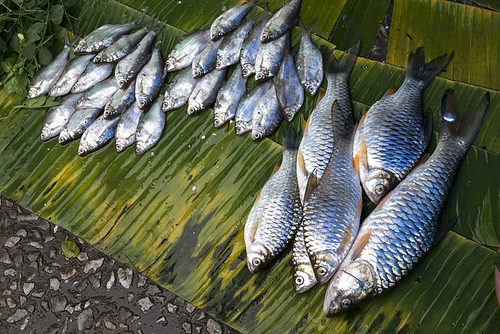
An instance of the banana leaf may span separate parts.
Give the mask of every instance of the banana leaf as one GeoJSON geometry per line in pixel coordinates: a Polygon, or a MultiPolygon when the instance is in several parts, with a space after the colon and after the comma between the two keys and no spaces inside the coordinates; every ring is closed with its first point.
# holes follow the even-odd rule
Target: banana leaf
{"type": "MultiPolygon", "coordinates": [[[[424,108],[433,111],[436,132],[438,108],[443,92],[450,87],[456,90],[462,111],[473,105],[489,90],[491,96],[490,111],[479,135],[463,163],[447,201],[446,215],[460,218],[452,231],[392,290],[338,317],[326,319],[322,311],[325,286],[318,286],[301,295],[294,295],[292,287],[290,247],[264,271],[252,276],[247,268],[243,232],[246,218],[258,193],[268,178],[281,154],[281,129],[269,139],[253,143],[248,136],[236,137],[232,124],[219,129],[212,128],[212,109],[189,118],[184,107],[167,114],[167,126],[161,141],[142,157],[137,157],[132,147],[118,155],[112,144],[84,158],[77,157],[78,141],[61,147],[55,139],[41,143],[39,136],[44,115],[42,110],[17,109],[0,122],[0,191],[23,206],[67,229],[116,259],[138,270],[182,297],[244,333],[342,333],[346,332],[423,333],[473,332],[496,333],[500,332],[500,315],[494,289],[494,247],[500,247],[499,209],[500,171],[498,129],[500,117],[498,88],[450,76],[445,72],[424,91],[424,108]]],[[[73,26],[75,34],[83,36],[102,24],[130,21],[138,17],[142,8],[149,7],[148,15],[157,14],[166,25],[161,36],[164,56],[168,53],[183,34],[192,29],[206,28],[222,12],[235,5],[237,1],[192,0],[170,1],[90,1],[82,2],[71,14],[79,18],[73,26]]],[[[360,37],[364,50],[370,51],[388,5],[387,0],[378,8],[371,1],[346,0],[338,2],[304,0],[299,14],[307,25],[317,16],[314,41],[333,50],[337,44],[343,49],[360,37]],[[366,8],[377,8],[368,16],[366,8]]],[[[386,64],[359,57],[349,82],[357,119],[393,85],[400,85],[404,79],[404,63],[386,64]]],[[[432,12],[448,3],[432,6],[423,14],[414,15],[432,26],[439,25],[439,12],[432,12]]],[[[301,112],[293,123],[299,129],[300,117],[308,118],[316,103],[316,98],[307,97],[301,112]]],[[[498,26],[498,17],[488,9],[476,8],[460,12],[465,16],[478,11],[498,26]]],[[[389,50],[394,50],[405,33],[391,28],[389,50]]],[[[395,0],[393,26],[397,28],[396,18],[404,14],[401,3],[395,0]]],[[[422,42],[436,35],[430,28],[418,36],[422,42]]],[[[432,50],[430,45],[426,50],[428,59],[449,50],[432,50]]],[[[276,10],[287,1],[271,1],[269,7],[276,10]]],[[[0,101],[24,102],[0,93],[0,101]]],[[[465,30],[450,31],[455,28],[446,26],[449,35],[466,34],[465,30]]],[[[494,74],[491,61],[483,64],[484,70],[494,74]]],[[[298,30],[293,28],[293,44],[298,43],[298,30]]],[[[480,36],[471,43],[487,44],[480,36]]],[[[367,214],[374,206],[366,205],[363,212],[367,214]]],[[[13,105],[7,103],[4,111],[9,111],[13,105]]],[[[470,72],[476,64],[465,67],[470,72]]],[[[460,49],[472,46],[466,43],[460,49]]]]}

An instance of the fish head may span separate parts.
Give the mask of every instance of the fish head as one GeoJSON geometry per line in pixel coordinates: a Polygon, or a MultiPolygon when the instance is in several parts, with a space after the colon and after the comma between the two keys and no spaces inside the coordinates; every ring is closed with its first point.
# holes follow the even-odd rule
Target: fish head
{"type": "Polygon", "coordinates": [[[247,265],[251,273],[254,274],[258,272],[263,269],[270,259],[268,250],[264,246],[259,243],[252,243],[247,249],[247,265]]]}
{"type": "Polygon", "coordinates": [[[309,265],[299,265],[295,271],[294,269],[293,280],[293,286],[295,293],[302,293],[308,290],[317,283],[317,281],[313,271],[313,268],[309,265]]]}
{"type": "Polygon", "coordinates": [[[149,100],[146,95],[142,94],[139,94],[139,96],[137,96],[137,105],[141,110],[145,108],[150,101],[149,100]]]}
{"type": "Polygon", "coordinates": [[[175,69],[176,59],[172,57],[169,57],[165,63],[165,67],[164,68],[166,72],[173,71],[175,69]]]}
{"type": "Polygon", "coordinates": [[[216,67],[217,70],[220,70],[228,66],[229,57],[222,56],[218,54],[217,56],[216,67]]]}
{"type": "Polygon", "coordinates": [[[116,139],[115,148],[116,153],[120,153],[125,150],[128,146],[123,139],[116,139]]]}
{"type": "Polygon", "coordinates": [[[78,150],[78,155],[81,157],[83,157],[90,153],[90,149],[83,143],[81,141],[78,150]]]}
{"type": "Polygon", "coordinates": [[[210,33],[210,37],[212,41],[216,41],[222,37],[223,35],[224,37],[224,32],[223,30],[218,28],[218,23],[217,25],[211,28],[210,33]]]}
{"type": "Polygon", "coordinates": [[[60,145],[63,145],[67,143],[72,139],[68,130],[64,129],[63,129],[59,135],[59,139],[58,140],[60,145]]]}
{"type": "Polygon", "coordinates": [[[81,97],[80,100],[79,98],[75,104],[75,108],[78,109],[83,109],[85,104],[85,97],[81,97]]]}
{"type": "Polygon", "coordinates": [[[253,122],[252,127],[252,132],[251,139],[255,141],[260,139],[264,137],[265,131],[264,127],[262,125],[259,120],[260,117],[260,119],[262,118],[262,114],[257,110],[253,112],[258,114],[255,117],[254,115],[254,120],[258,120],[255,122],[253,122]]]}
{"type": "Polygon", "coordinates": [[[203,108],[201,104],[198,102],[194,101],[190,101],[187,111],[188,113],[188,115],[193,115],[197,113],[197,112],[203,108]]]}
{"type": "Polygon", "coordinates": [[[376,287],[376,276],[373,266],[368,262],[362,259],[356,259],[338,272],[331,281],[325,295],[324,312],[327,317],[331,317],[336,314],[344,312],[352,308],[372,293],[376,287]]]}
{"type": "Polygon", "coordinates": [[[242,74],[244,78],[246,78],[250,76],[251,74],[255,73],[255,67],[248,63],[244,63],[246,64],[242,64],[242,74]]]}
{"type": "Polygon", "coordinates": [[[314,273],[319,284],[323,284],[327,282],[333,276],[337,269],[340,263],[337,255],[331,252],[326,252],[326,251],[314,255],[311,259],[312,265],[313,263],[314,273]]]}
{"type": "Polygon", "coordinates": [[[222,126],[225,122],[225,115],[223,114],[219,113],[216,115],[214,115],[214,127],[218,128],[218,127],[222,126]]]}
{"type": "Polygon", "coordinates": [[[235,125],[235,132],[237,136],[243,135],[243,134],[251,129],[251,124],[250,124],[246,122],[236,122],[235,125]]]}
{"type": "Polygon", "coordinates": [[[52,129],[48,126],[44,126],[42,129],[41,136],[42,137],[40,137],[42,141],[46,141],[50,139],[52,136],[52,129]]]}
{"type": "Polygon", "coordinates": [[[314,80],[310,80],[306,83],[305,87],[306,93],[311,96],[313,96],[315,95],[317,90],[319,86],[318,82],[314,80]]]}
{"type": "Polygon", "coordinates": [[[260,41],[263,43],[269,42],[272,38],[272,32],[269,28],[265,28],[262,32],[261,36],[260,37],[260,41]]]}
{"type": "Polygon", "coordinates": [[[76,93],[80,91],[82,85],[81,84],[77,82],[77,83],[74,84],[71,89],[71,93],[76,93]]]}
{"type": "Polygon", "coordinates": [[[27,98],[34,98],[40,95],[40,87],[36,87],[32,86],[33,87],[30,87],[27,98]]]}
{"type": "Polygon", "coordinates": [[[127,87],[129,82],[129,81],[126,75],[122,74],[116,77],[119,88],[123,89],[127,87]]]}
{"type": "Polygon", "coordinates": [[[267,79],[269,75],[269,70],[268,70],[265,68],[261,68],[256,72],[255,77],[255,81],[257,82],[261,82],[267,79]]]}
{"type": "Polygon", "coordinates": [[[92,59],[93,63],[97,63],[96,64],[101,62],[102,60],[102,56],[100,52],[99,54],[98,54],[92,59]]]}
{"type": "Polygon", "coordinates": [[[144,154],[148,148],[146,144],[146,143],[141,141],[136,143],[136,148],[135,152],[137,156],[140,156],[144,154]]]}
{"type": "Polygon", "coordinates": [[[204,73],[203,68],[201,66],[197,65],[193,67],[193,78],[197,78],[201,77],[204,73]]]}
{"type": "Polygon", "coordinates": [[[161,108],[163,112],[170,111],[168,110],[174,109],[175,105],[175,99],[171,96],[167,95],[166,94],[162,103],[162,107],[161,108]]]}
{"type": "Polygon", "coordinates": [[[285,108],[283,111],[283,113],[287,122],[291,122],[293,120],[295,113],[296,115],[297,110],[295,108],[291,107],[289,108],[285,108]]]}
{"type": "Polygon", "coordinates": [[[366,193],[370,199],[374,204],[378,204],[399,182],[396,176],[390,172],[380,169],[370,169],[362,179],[363,186],[366,193]]]}

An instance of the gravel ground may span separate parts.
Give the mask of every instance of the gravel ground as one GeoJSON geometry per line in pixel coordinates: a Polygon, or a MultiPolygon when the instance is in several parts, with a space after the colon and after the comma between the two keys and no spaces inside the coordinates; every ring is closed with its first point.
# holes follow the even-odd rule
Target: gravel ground
{"type": "Polygon", "coordinates": [[[0,322],[2,326],[0,333],[35,333],[46,334],[84,333],[121,334],[186,333],[235,334],[239,332],[229,327],[142,275],[96,250],[92,246],[63,229],[35,215],[0,195],[0,322]],[[69,259],[64,255],[61,246],[64,240],[74,241],[80,250],[77,258],[69,259]]]}

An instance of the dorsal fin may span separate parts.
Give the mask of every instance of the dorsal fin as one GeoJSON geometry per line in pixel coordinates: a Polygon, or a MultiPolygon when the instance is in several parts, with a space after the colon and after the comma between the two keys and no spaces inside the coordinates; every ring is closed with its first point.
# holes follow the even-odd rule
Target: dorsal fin
{"type": "Polygon", "coordinates": [[[317,98],[316,105],[320,104],[319,103],[324,97],[326,93],[326,90],[318,90],[317,94],[317,98]]]}
{"type": "Polygon", "coordinates": [[[319,182],[316,171],[316,169],[312,169],[314,170],[309,174],[308,180],[306,186],[304,197],[304,203],[305,203],[307,199],[315,188],[316,188],[319,182]]]}
{"type": "Polygon", "coordinates": [[[452,220],[448,218],[447,214],[444,210],[441,214],[438,227],[433,241],[431,245],[431,247],[433,247],[439,243],[444,236],[453,228],[457,221],[458,221],[459,217],[457,217],[453,219],[452,220]]]}
{"type": "Polygon", "coordinates": [[[282,157],[280,157],[280,158],[275,166],[271,175],[271,176],[275,174],[280,168],[282,163],[282,157]]]}
{"type": "Polygon", "coordinates": [[[307,120],[304,126],[303,127],[303,137],[305,137],[307,135],[310,123],[311,117],[311,115],[310,115],[307,120]]]}
{"type": "Polygon", "coordinates": [[[397,90],[397,86],[394,85],[390,87],[387,92],[383,95],[381,99],[383,99],[395,94],[396,93],[398,89],[397,90]]]}
{"type": "Polygon", "coordinates": [[[359,145],[355,161],[357,157],[357,160],[358,165],[356,168],[356,165],[354,166],[358,172],[358,173],[362,170],[367,171],[369,170],[369,166],[368,162],[367,151],[366,137],[363,137],[359,145]]]}
{"type": "Polygon", "coordinates": [[[255,236],[258,226],[259,218],[258,216],[256,220],[252,222],[247,222],[248,225],[250,223],[249,236],[251,242],[252,244],[255,240],[255,236]]]}
{"type": "Polygon", "coordinates": [[[353,254],[352,261],[353,261],[359,256],[361,252],[364,248],[368,242],[371,236],[371,230],[370,230],[358,239],[358,240],[353,246],[353,254]]]}
{"type": "Polygon", "coordinates": [[[339,255],[344,252],[344,251],[349,245],[350,239],[351,241],[352,229],[352,223],[346,230],[346,231],[343,236],[340,244],[338,248],[337,249],[337,254],[339,254],[339,255]]]}
{"type": "Polygon", "coordinates": [[[423,127],[424,125],[425,143],[426,143],[425,146],[427,147],[430,141],[432,135],[433,123],[433,115],[431,110],[429,109],[428,108],[426,117],[424,118],[423,127]]]}
{"type": "Polygon", "coordinates": [[[262,189],[261,189],[258,194],[254,203],[257,203],[259,201],[262,191],[262,189]]]}

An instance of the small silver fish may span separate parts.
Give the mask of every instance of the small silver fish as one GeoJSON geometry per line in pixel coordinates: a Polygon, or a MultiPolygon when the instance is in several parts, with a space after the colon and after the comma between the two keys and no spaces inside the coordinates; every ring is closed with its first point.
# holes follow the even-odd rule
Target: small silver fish
{"type": "Polygon", "coordinates": [[[217,52],[218,49],[223,40],[222,39],[215,42],[210,42],[205,49],[198,54],[193,60],[192,65],[192,74],[194,78],[198,78],[213,70],[216,66],[217,52]]]}
{"type": "Polygon", "coordinates": [[[269,89],[259,100],[256,105],[252,118],[252,140],[258,140],[269,135],[277,129],[283,120],[283,114],[279,110],[275,87],[273,84],[269,89]]]}
{"type": "Polygon", "coordinates": [[[94,56],[95,55],[85,55],[73,59],[67,64],[65,69],[58,81],[51,88],[48,93],[49,96],[62,96],[70,93],[71,89],[81,76],[94,56]]]}
{"type": "Polygon", "coordinates": [[[235,64],[239,61],[240,57],[241,50],[244,40],[252,28],[255,23],[255,20],[249,19],[234,31],[225,36],[217,51],[216,60],[216,69],[221,69],[228,66],[235,64]]]}
{"type": "Polygon", "coordinates": [[[82,157],[87,155],[92,152],[93,152],[106,145],[110,141],[111,141],[114,135],[117,123],[119,118],[108,119],[104,119],[102,115],[101,115],[86,129],[81,138],[78,151],[78,155],[82,157]]]}
{"type": "Polygon", "coordinates": [[[269,89],[273,84],[271,80],[259,84],[255,87],[249,92],[246,93],[245,92],[238,105],[235,117],[235,131],[236,135],[240,136],[252,129],[252,118],[255,107],[260,99],[269,89]]]}
{"type": "Polygon", "coordinates": [[[214,108],[214,127],[218,128],[228,121],[234,118],[235,116],[238,105],[243,95],[246,91],[246,80],[243,76],[239,62],[235,67],[228,81],[222,86],[217,95],[214,108]]]}
{"type": "Polygon", "coordinates": [[[68,122],[63,129],[59,135],[59,144],[63,145],[81,137],[88,127],[95,121],[102,111],[101,109],[94,108],[96,109],[90,109],[76,110],[70,118],[68,122]]]}
{"type": "Polygon", "coordinates": [[[84,92],[110,76],[113,71],[114,67],[115,67],[113,63],[109,63],[95,64],[92,62],[90,62],[87,67],[85,71],[71,89],[71,93],[75,94],[76,93],[84,92]]]}
{"type": "Polygon", "coordinates": [[[251,273],[255,273],[261,270],[284,249],[293,238],[297,230],[302,214],[302,207],[299,199],[297,182],[295,174],[298,140],[293,128],[289,126],[283,140],[283,156],[278,163],[272,175],[260,192],[254,204],[246,221],[244,235],[247,257],[247,264],[251,273]]]}
{"type": "Polygon", "coordinates": [[[83,96],[83,92],[79,94],[71,94],[63,97],[58,100],[62,103],[59,106],[53,107],[48,110],[43,121],[42,125],[41,140],[46,141],[53,137],[57,136],[62,130],[69,120],[71,116],[75,111],[75,105],[78,100],[83,96]]]}
{"type": "Polygon", "coordinates": [[[284,57],[277,75],[274,79],[274,83],[276,88],[276,92],[280,110],[285,118],[287,122],[291,122],[296,114],[302,106],[304,101],[304,91],[301,86],[297,74],[292,56],[287,52],[284,57]]]}
{"type": "Polygon", "coordinates": [[[263,30],[260,38],[262,43],[267,43],[271,41],[275,40],[280,37],[291,28],[294,23],[295,23],[300,6],[302,0],[293,0],[284,6],[275,13],[271,18],[266,25],[263,30]]]}
{"type": "Polygon", "coordinates": [[[316,18],[310,25],[308,30],[305,28],[302,21],[299,18],[299,23],[301,31],[301,36],[298,53],[297,52],[296,63],[297,73],[301,84],[308,95],[313,96],[315,95],[323,79],[323,62],[321,52],[311,40],[311,32],[317,20],[316,18]]]}
{"type": "Polygon", "coordinates": [[[143,28],[131,34],[121,36],[116,42],[101,51],[97,54],[93,60],[94,63],[112,62],[116,62],[122,59],[127,55],[132,52],[137,45],[148,32],[149,31],[147,28],[143,28]]]}
{"type": "Polygon", "coordinates": [[[78,110],[82,109],[97,108],[103,108],[113,95],[117,92],[119,88],[117,85],[115,80],[111,77],[101,82],[85,93],[81,99],[76,102],[75,108],[78,110]]]}
{"type": "Polygon", "coordinates": [[[118,89],[116,92],[107,103],[104,108],[104,118],[109,119],[122,114],[125,110],[129,108],[131,104],[135,101],[135,81],[132,81],[129,86],[125,89],[118,89]]]}
{"type": "Polygon", "coordinates": [[[301,222],[298,227],[297,232],[294,239],[292,251],[293,286],[295,293],[302,293],[308,290],[318,283],[317,282],[311,262],[305,245],[303,225],[301,222]]]}
{"type": "Polygon", "coordinates": [[[286,51],[290,45],[290,33],[286,32],[284,35],[277,39],[267,43],[263,44],[261,48],[256,57],[255,64],[255,68],[256,72],[255,77],[255,81],[260,82],[270,78],[274,76],[278,73],[282,59],[286,51]]]}
{"type": "Polygon", "coordinates": [[[165,63],[165,69],[169,72],[185,68],[191,65],[194,59],[210,42],[210,33],[209,29],[203,29],[205,30],[193,31],[183,36],[169,54],[165,63]]]}
{"type": "Polygon", "coordinates": [[[240,61],[242,68],[243,76],[246,78],[255,72],[255,63],[257,54],[260,50],[263,43],[260,40],[260,36],[266,24],[269,19],[269,13],[266,6],[264,10],[262,18],[260,22],[255,26],[253,30],[246,38],[241,48],[240,61]]]}
{"type": "Polygon", "coordinates": [[[140,117],[143,112],[144,111],[138,108],[137,104],[133,103],[118,119],[119,119],[116,129],[115,138],[115,149],[117,153],[120,153],[136,141],[136,132],[140,117]]]}
{"type": "Polygon", "coordinates": [[[195,86],[200,79],[193,78],[191,66],[180,71],[173,79],[167,87],[162,105],[162,111],[166,112],[170,110],[179,108],[184,105],[188,101],[189,97],[192,93],[195,86]]]}
{"type": "Polygon", "coordinates": [[[166,125],[166,114],[161,110],[161,106],[163,99],[163,95],[159,95],[149,109],[148,112],[143,114],[140,118],[136,133],[136,148],[135,152],[139,157],[156,144],[160,139],[166,125]]]}
{"type": "Polygon", "coordinates": [[[199,80],[194,89],[188,100],[188,107],[187,111],[188,115],[193,115],[206,108],[212,104],[215,100],[217,96],[217,93],[222,85],[226,77],[227,72],[227,68],[220,70],[215,70],[207,74],[199,80]]]}
{"type": "Polygon", "coordinates": [[[255,0],[250,2],[245,2],[228,10],[215,19],[212,24],[210,30],[210,37],[212,41],[217,41],[223,36],[234,30],[239,27],[244,18],[253,7],[257,5],[257,3],[255,0]]]}
{"type": "Polygon", "coordinates": [[[161,41],[154,48],[150,59],[138,74],[135,84],[135,90],[136,102],[140,109],[144,109],[159,93],[162,86],[164,85],[166,73],[164,69],[164,62],[161,53],[161,41]]]}

